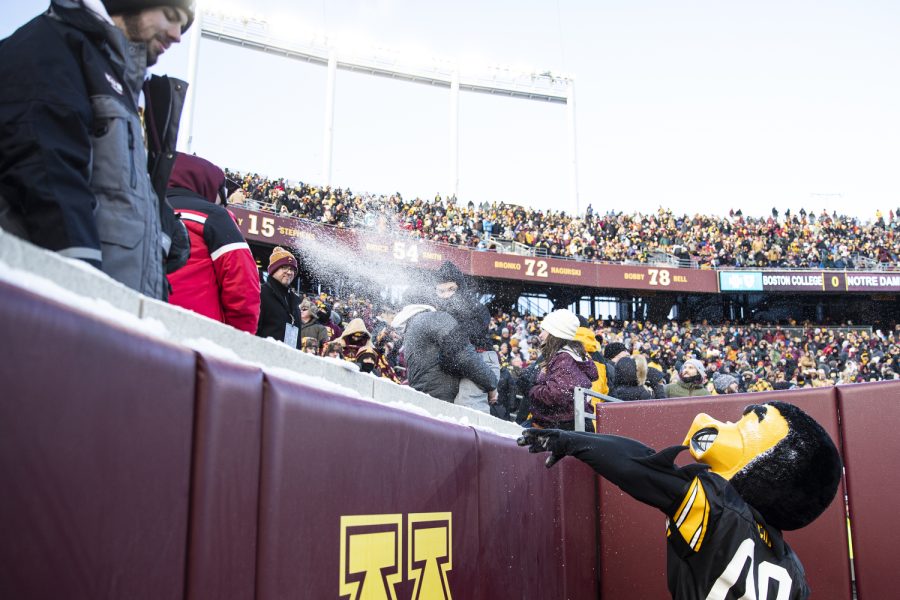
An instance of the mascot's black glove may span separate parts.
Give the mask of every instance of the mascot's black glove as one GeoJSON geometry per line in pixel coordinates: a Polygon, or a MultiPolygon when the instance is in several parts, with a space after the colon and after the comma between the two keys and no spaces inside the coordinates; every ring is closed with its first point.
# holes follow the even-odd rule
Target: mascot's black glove
{"type": "Polygon", "coordinates": [[[561,459],[569,454],[570,442],[572,436],[571,432],[554,429],[544,429],[530,428],[523,431],[522,436],[516,440],[519,446],[528,446],[531,453],[550,452],[550,454],[545,461],[545,465],[548,469],[561,459]]]}

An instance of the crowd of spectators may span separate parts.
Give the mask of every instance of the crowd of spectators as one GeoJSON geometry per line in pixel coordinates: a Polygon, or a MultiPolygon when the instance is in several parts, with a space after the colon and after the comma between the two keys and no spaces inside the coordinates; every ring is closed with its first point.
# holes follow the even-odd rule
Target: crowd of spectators
{"type": "MultiPolygon", "coordinates": [[[[775,209],[763,220],[732,212],[726,217],[678,216],[662,208],[654,215],[595,214],[589,206],[584,215],[575,216],[502,204],[464,205],[451,198],[404,200],[401,195],[379,196],[235,173],[227,174],[242,186],[230,201],[336,227],[384,225],[385,215],[394,215],[396,225],[421,239],[484,248],[491,239],[515,240],[547,253],[581,260],[644,261],[657,251],[681,254],[706,267],[850,267],[859,256],[895,264],[900,250],[896,236],[900,215],[891,210],[887,219],[879,212],[869,224],[844,215],[806,212],[780,214],[775,209]]],[[[851,326],[692,323],[670,321],[658,324],[646,322],[584,319],[582,324],[598,347],[592,352],[609,394],[631,399],[791,389],[900,378],[900,327],[886,332],[851,326]]],[[[355,363],[363,371],[404,383],[407,374],[402,335],[389,325],[399,307],[353,295],[339,299],[326,294],[309,294],[296,300],[304,306],[298,349],[355,363]],[[313,314],[321,329],[304,324],[313,314]]],[[[497,389],[499,401],[511,418],[527,406],[528,387],[534,383],[541,357],[540,322],[538,315],[494,314],[488,326],[489,345],[497,352],[501,368],[497,389]]]]}
{"type": "MultiPolygon", "coordinates": [[[[494,377],[485,371],[484,381],[462,393],[470,381],[464,374],[448,372],[438,382],[447,401],[466,404],[459,398],[468,394],[497,417],[523,419],[524,414],[536,414],[537,388],[547,387],[547,368],[572,357],[579,370],[590,371],[592,379],[583,385],[622,400],[677,397],[812,387],[900,378],[900,327],[886,332],[850,326],[748,324],[595,320],[556,310],[542,322],[536,315],[498,314],[479,316],[465,278],[450,262],[440,268],[435,288],[411,304],[420,313],[433,303],[448,322],[444,338],[452,337],[453,323],[464,327],[473,357],[495,357],[485,361],[472,358],[464,372],[471,376],[475,365],[493,363],[494,377]],[[549,360],[544,336],[559,342],[549,360]]],[[[461,206],[454,198],[405,201],[400,194],[377,196],[226,172],[226,178],[239,186],[230,201],[338,227],[387,226],[388,215],[411,234],[435,241],[484,247],[486,239],[513,239],[553,254],[585,259],[644,260],[655,250],[683,252],[707,266],[844,266],[859,252],[886,262],[895,262],[894,236],[900,216],[891,211],[887,222],[880,213],[869,225],[845,216],[801,212],[751,220],[734,211],[726,218],[705,216],[677,217],[661,208],[655,215],[594,214],[590,207],[582,217],[504,205],[461,206]]],[[[322,293],[297,294],[298,261],[289,250],[274,249],[262,293],[258,335],[272,337],[302,351],[352,364],[360,371],[422,389],[423,382],[415,380],[416,363],[407,363],[404,328],[393,320],[400,307],[354,295],[341,299],[322,293]]]]}
{"type": "MultiPolygon", "coordinates": [[[[597,320],[588,318],[585,322],[599,344],[599,353],[609,359],[625,357],[636,362],[638,373],[643,373],[637,385],[647,387],[647,393],[639,398],[664,397],[685,384],[712,394],[820,387],[900,378],[900,326],[889,332],[845,325],[834,326],[753,324],[748,325],[695,323],[670,321],[660,324],[638,321],[597,320]],[[697,384],[681,381],[697,373],[700,377],[697,384]]],[[[327,330],[328,340],[315,343],[312,352],[357,362],[359,345],[346,349],[346,329],[363,330],[368,338],[361,343],[374,349],[377,374],[403,383],[406,369],[400,335],[389,326],[396,309],[387,303],[351,294],[344,298],[310,293],[304,299],[327,330]]],[[[498,388],[500,403],[514,414],[534,375],[527,371],[541,360],[540,317],[532,315],[494,313],[488,325],[489,344],[498,354],[501,370],[498,388]]],[[[617,369],[624,372],[635,369],[629,361],[617,369]]],[[[614,395],[615,381],[609,382],[610,395],[614,395]]]]}
{"type": "Polygon", "coordinates": [[[407,200],[399,193],[388,195],[358,193],[342,188],[320,187],[304,183],[291,184],[284,179],[269,179],[256,174],[228,173],[243,186],[232,202],[273,210],[282,215],[296,217],[338,227],[372,225],[379,215],[395,214],[396,225],[415,237],[437,242],[489,249],[496,240],[514,241],[534,249],[539,254],[579,260],[614,262],[647,262],[657,253],[671,254],[704,268],[753,267],[805,268],[863,268],[870,260],[893,265],[900,261],[900,207],[886,215],[878,211],[869,222],[833,211],[779,211],[773,207],[771,214],[761,218],[742,215],[742,210],[730,211],[729,216],[677,215],[664,207],[650,214],[593,211],[590,204],[584,214],[574,215],[552,210],[545,211],[502,203],[460,203],[455,197],[407,200]]]}
{"type": "MultiPolygon", "coordinates": [[[[630,355],[644,357],[649,365],[662,371],[666,382],[675,382],[687,361],[697,359],[704,368],[703,380],[711,392],[717,375],[726,375],[737,380],[739,392],[826,386],[842,383],[857,383],[900,378],[900,328],[885,332],[849,327],[819,327],[808,325],[785,327],[774,325],[713,325],[671,321],[660,325],[637,321],[588,320],[603,350],[617,343],[623,344],[630,355]]],[[[521,358],[525,366],[538,359],[538,319],[531,316],[512,316],[496,315],[491,324],[492,334],[503,364],[508,364],[514,356],[521,358]]]]}

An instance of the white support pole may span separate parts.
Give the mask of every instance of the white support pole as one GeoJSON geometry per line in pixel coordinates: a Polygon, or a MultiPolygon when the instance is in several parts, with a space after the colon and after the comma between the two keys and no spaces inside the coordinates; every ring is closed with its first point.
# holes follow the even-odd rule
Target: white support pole
{"type": "Polygon", "coordinates": [[[449,193],[454,197],[458,195],[459,173],[459,95],[460,91],[459,80],[459,75],[456,71],[452,77],[450,89],[449,140],[450,178],[449,193]]]}
{"type": "Polygon", "coordinates": [[[578,188],[578,171],[576,127],[576,119],[575,86],[574,79],[569,79],[568,84],[567,103],[566,101],[567,113],[568,137],[570,148],[569,152],[570,170],[570,201],[574,209],[576,215],[580,215],[580,206],[578,188]]]}
{"type": "Polygon", "coordinates": [[[193,129],[197,84],[197,79],[200,43],[202,37],[203,15],[202,10],[197,8],[192,28],[188,59],[188,89],[182,114],[180,130],[184,133],[178,137],[177,150],[188,154],[192,153],[193,143],[193,129]]]}
{"type": "Polygon", "coordinates": [[[334,127],[334,110],[337,62],[336,52],[333,48],[329,50],[327,72],[324,131],[323,148],[323,172],[322,174],[325,185],[331,186],[332,170],[332,158],[334,127]]]}
{"type": "Polygon", "coordinates": [[[574,399],[574,430],[577,432],[585,432],[585,411],[584,407],[585,395],[585,389],[580,387],[575,387],[573,401],[574,399]]]}

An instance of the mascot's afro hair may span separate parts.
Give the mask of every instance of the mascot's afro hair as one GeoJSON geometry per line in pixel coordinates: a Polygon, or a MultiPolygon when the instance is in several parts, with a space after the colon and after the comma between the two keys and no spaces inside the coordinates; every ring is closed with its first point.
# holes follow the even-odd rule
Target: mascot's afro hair
{"type": "Polygon", "coordinates": [[[792,530],[802,528],[817,518],[832,502],[841,478],[842,466],[838,452],[828,434],[818,423],[797,407],[781,402],[770,402],[789,423],[788,435],[769,451],[759,456],[731,478],[731,483],[743,498],[761,514],[768,524],[781,530],[792,530]]]}

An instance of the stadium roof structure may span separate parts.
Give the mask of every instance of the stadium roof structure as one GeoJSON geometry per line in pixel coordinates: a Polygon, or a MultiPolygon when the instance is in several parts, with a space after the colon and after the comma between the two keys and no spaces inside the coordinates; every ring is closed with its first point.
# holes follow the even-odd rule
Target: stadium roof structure
{"type": "Polygon", "coordinates": [[[407,60],[393,52],[376,49],[367,53],[355,51],[337,50],[317,40],[284,39],[271,35],[268,21],[244,17],[232,17],[221,13],[205,12],[201,25],[201,31],[204,38],[325,66],[334,58],[338,69],[383,76],[395,79],[449,88],[457,78],[460,91],[470,91],[564,104],[568,102],[570,77],[545,71],[541,73],[532,73],[499,67],[487,67],[476,73],[464,71],[448,61],[431,60],[427,62],[407,60]]]}
{"type": "MultiPolygon", "coordinates": [[[[209,9],[198,16],[194,29],[202,34],[191,38],[189,80],[195,83],[200,37],[265,53],[328,67],[323,165],[324,184],[330,185],[332,152],[335,82],[335,71],[344,70],[450,89],[451,95],[450,126],[450,189],[455,195],[458,187],[458,96],[460,91],[480,93],[567,105],[567,126],[570,149],[570,195],[578,211],[574,78],[549,71],[533,72],[502,67],[466,68],[450,61],[411,59],[383,49],[360,51],[333,47],[324,40],[298,34],[276,35],[269,21],[263,18],[227,14],[209,9]]],[[[194,97],[197,85],[191,85],[185,111],[186,134],[183,150],[191,152],[194,97]]]]}

